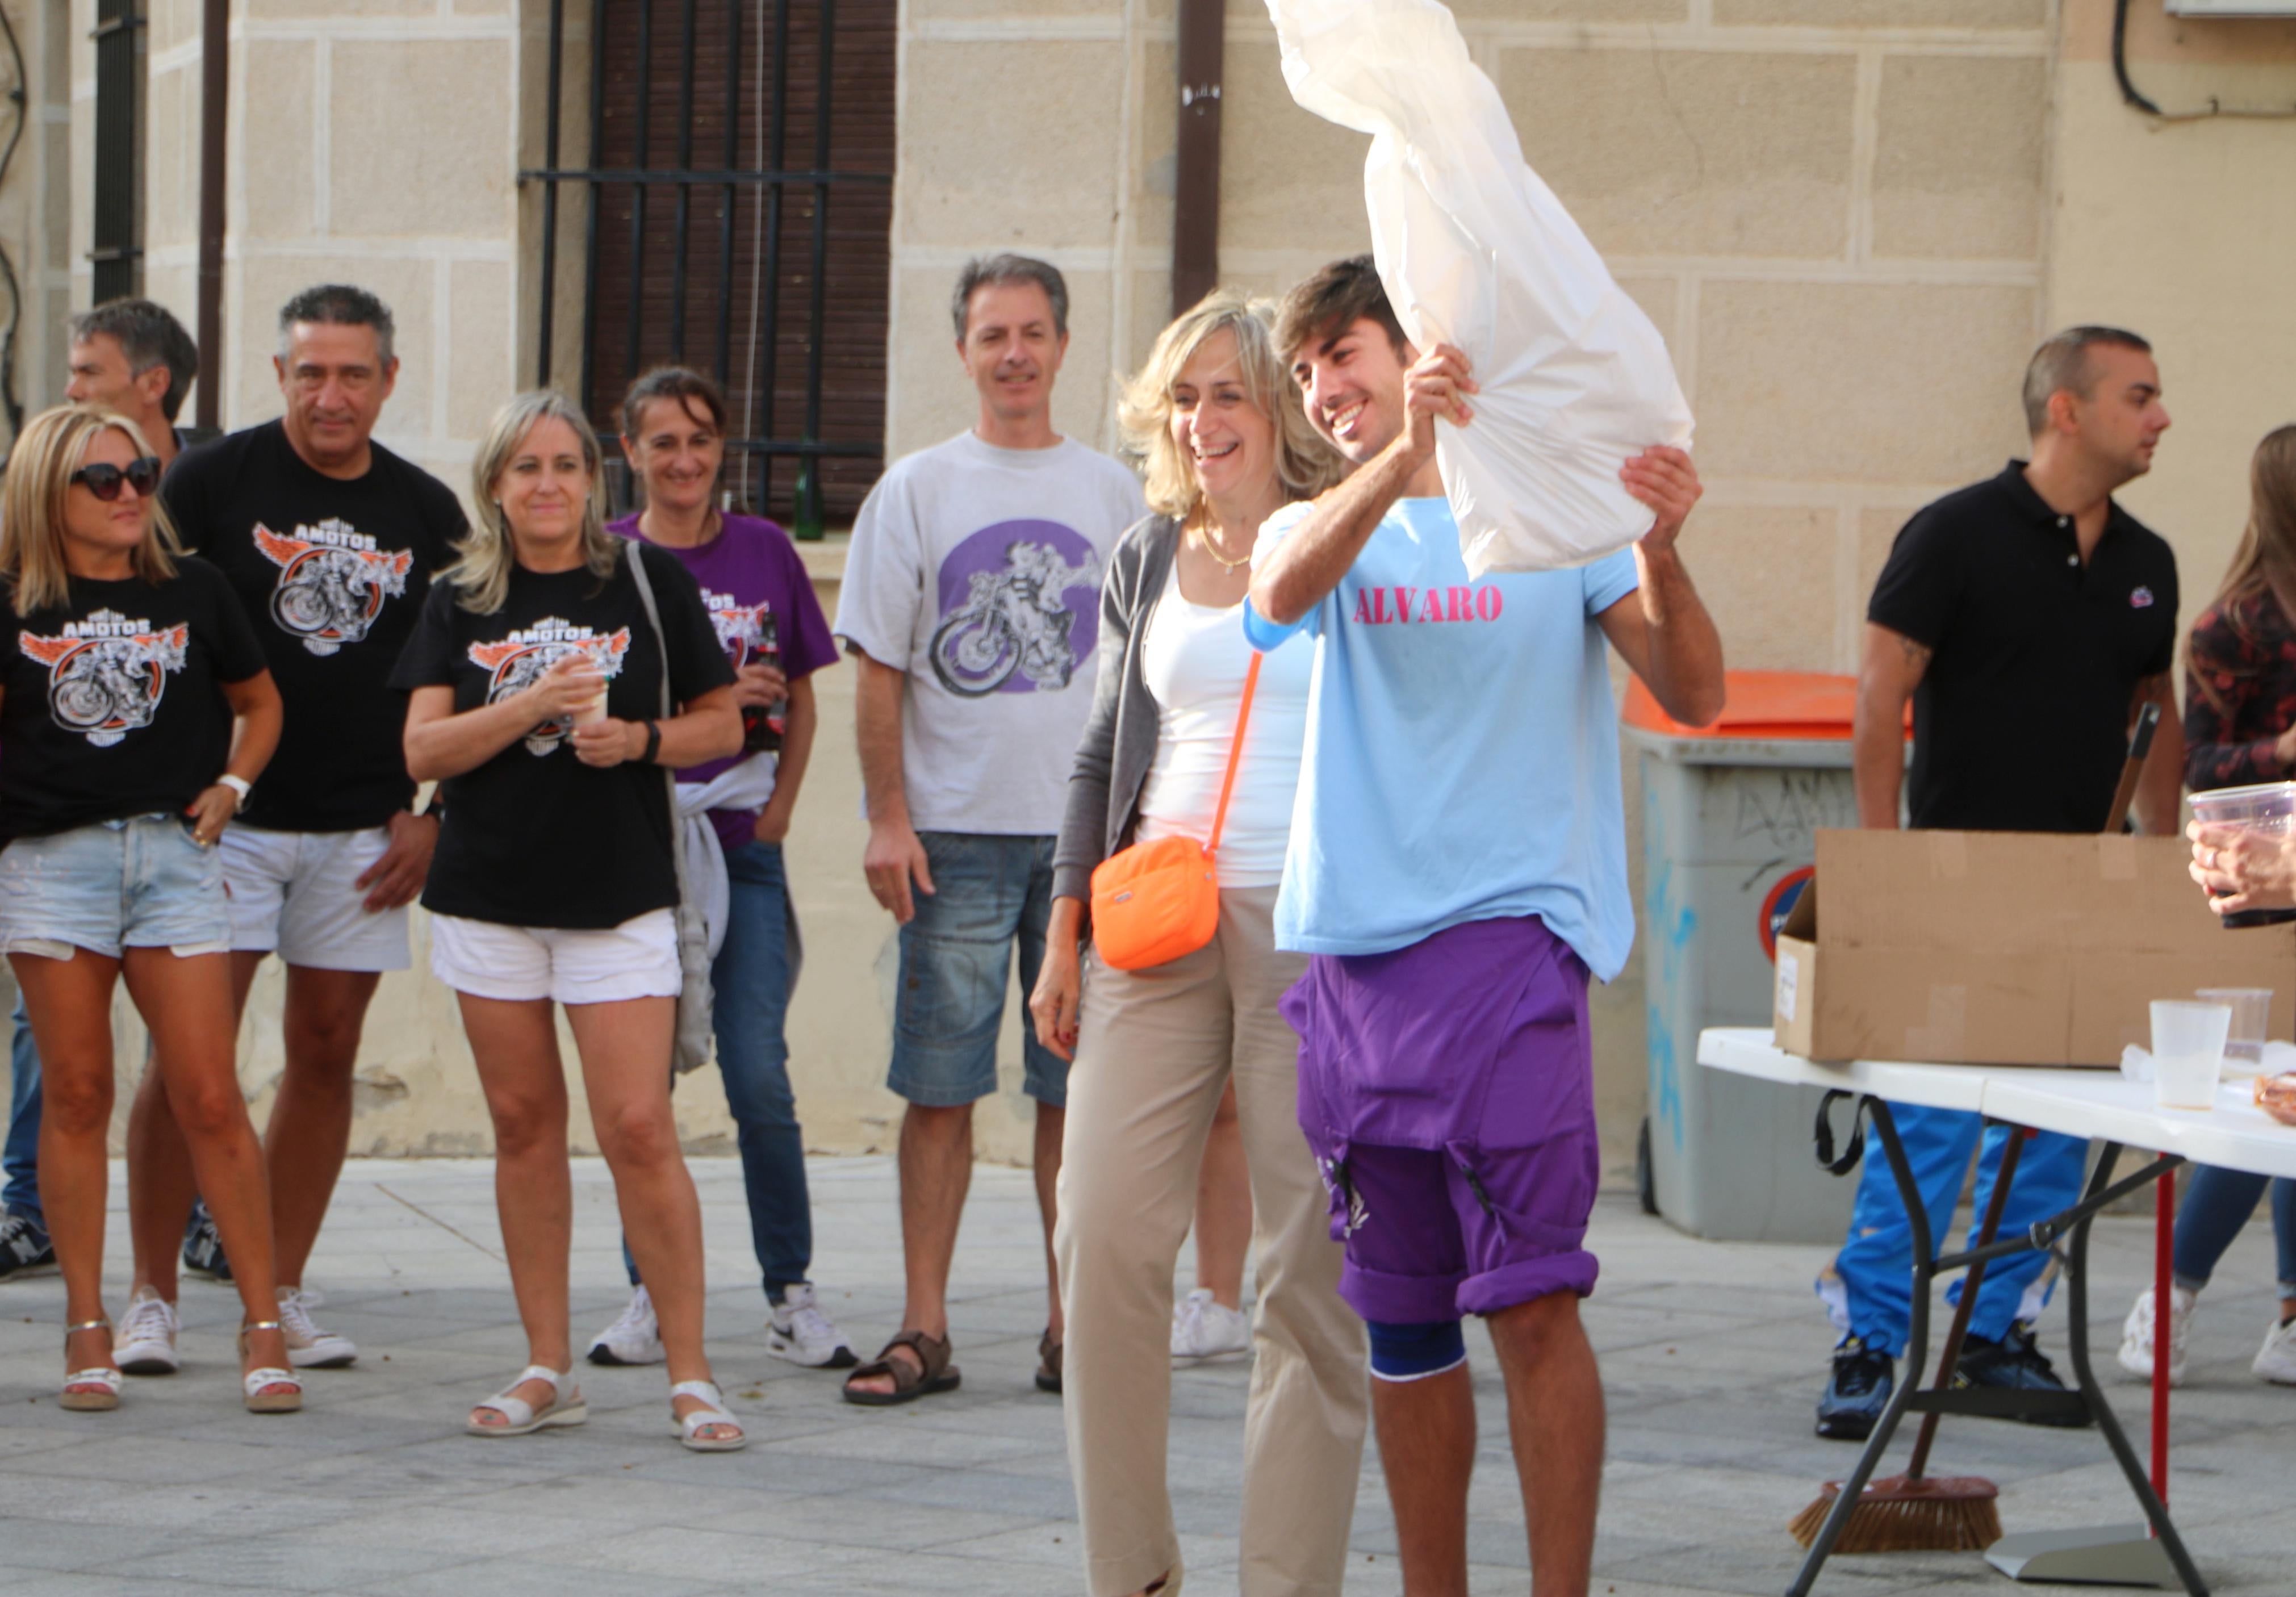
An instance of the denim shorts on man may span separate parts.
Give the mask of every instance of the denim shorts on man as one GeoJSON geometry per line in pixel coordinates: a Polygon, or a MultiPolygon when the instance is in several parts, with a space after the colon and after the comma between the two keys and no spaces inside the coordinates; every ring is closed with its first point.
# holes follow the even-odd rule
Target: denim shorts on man
{"type": "Polygon", "coordinates": [[[377,827],[342,831],[291,831],[238,825],[227,829],[219,844],[231,899],[234,952],[275,953],[287,963],[306,968],[364,972],[394,971],[409,968],[408,905],[372,913],[365,906],[368,889],[357,885],[360,876],[381,857],[390,844],[388,828],[377,827]]]}
{"type": "Polygon", "coordinates": [[[1601,1167],[1592,1093],[1587,966],[1538,916],[1465,922],[1389,954],[1316,955],[1281,1007],[1300,1036],[1299,1118],[1331,1193],[1333,1235],[1346,1245],[1340,1294],[1368,1321],[1416,1324],[1497,1310],[1557,1292],[1591,1293],[1598,1265],[1583,1242],[1601,1167]]]}
{"type": "MultiPolygon", "coordinates": [[[[914,916],[899,930],[899,968],[889,1087],[906,1100],[929,1108],[965,1106],[996,1093],[996,1045],[1017,945],[1021,992],[1032,990],[1041,963],[1050,913],[1054,839],[1048,836],[921,831],[935,892],[914,892],[914,916]]],[[[1023,1025],[1024,1091],[1039,1102],[1056,1109],[1065,1105],[1067,1064],[1037,1044],[1031,1027],[1023,1025]]]]}
{"type": "Polygon", "coordinates": [[[152,815],[96,823],[50,835],[16,838],[0,855],[0,951],[69,960],[77,948],[117,959],[127,947],[168,947],[182,957],[226,952],[230,946],[230,914],[221,860],[216,850],[194,842],[187,820],[170,815],[152,815]]]}

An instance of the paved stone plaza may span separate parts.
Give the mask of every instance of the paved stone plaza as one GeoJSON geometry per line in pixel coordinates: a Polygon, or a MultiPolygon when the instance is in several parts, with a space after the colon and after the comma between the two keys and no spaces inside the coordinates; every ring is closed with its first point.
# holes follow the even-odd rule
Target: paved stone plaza
{"type": "MultiPolygon", "coordinates": [[[[955,1323],[963,1391],[889,1413],[849,1408],[832,1378],[766,1357],[734,1161],[696,1160],[709,1220],[715,1365],[759,1444],[732,1458],[688,1455],[673,1442],[660,1371],[583,1371],[593,1418],[585,1429],[491,1443],[461,1435],[462,1413],[524,1362],[494,1225],[490,1165],[475,1161],[353,1161],[311,1274],[327,1298],[320,1320],[362,1347],[356,1370],[312,1372],[305,1414],[264,1420],[238,1409],[230,1342],[236,1301],[220,1287],[187,1284],[182,1375],[132,1381],[118,1413],[77,1416],[54,1406],[62,1293],[53,1277],[0,1288],[0,1591],[112,1597],[254,1590],[419,1597],[654,1597],[766,1590],[812,1597],[1082,1592],[1058,1403],[1029,1385],[1043,1313],[1034,1205],[1024,1172],[981,1167],[958,1257],[955,1323]]],[[[1809,1436],[1809,1413],[1829,1338],[1808,1286],[1823,1250],[1693,1242],[1609,1194],[1595,1221],[1605,1279],[1588,1312],[1611,1397],[1611,1458],[1594,1592],[1603,1597],[1782,1592],[1797,1559],[1784,1524],[1853,1453],[1809,1436]]],[[[2245,1367],[2272,1309],[2269,1237],[2260,1219],[2227,1259],[2202,1306],[2191,1382],[2178,1396],[2174,1505],[2216,1591],[2286,1593],[2296,1536],[2284,1511],[2296,1393],[2260,1386],[2245,1367]]],[[[2134,1508],[2095,1437],[1964,1420],[1941,1438],[1939,1467],[1996,1478],[2011,1529],[2129,1519],[2134,1508]]],[[[1234,1502],[1247,1369],[1231,1364],[1176,1377],[1173,1474],[1193,1593],[1234,1591],[1234,1502]]],[[[894,1327],[900,1296],[889,1161],[816,1160],[817,1270],[826,1301],[866,1353],[894,1327]]],[[[1529,1585],[1498,1390],[1479,1346],[1485,1437],[1472,1527],[1479,1593],[1523,1593],[1529,1585]]],[[[622,1302],[610,1186],[595,1160],[578,1165],[577,1337],[597,1328],[622,1302]]],[[[1839,1560],[1820,1593],[1898,1597],[2009,1588],[1972,1555],[1839,1560]]],[[[1397,1592],[1391,1528],[1375,1458],[1367,1458],[1356,1519],[1349,1593],[1397,1592]]],[[[2114,1330],[2149,1262],[2150,1220],[2112,1219],[2100,1227],[2098,1322],[2114,1330]]],[[[2117,1382],[2122,1412],[2141,1426],[2141,1389],[2117,1382]]],[[[2062,1306],[2045,1328],[2045,1346],[2062,1349],[2062,1306]]],[[[111,1257],[125,1267],[123,1218],[114,1211],[111,1257]]]]}

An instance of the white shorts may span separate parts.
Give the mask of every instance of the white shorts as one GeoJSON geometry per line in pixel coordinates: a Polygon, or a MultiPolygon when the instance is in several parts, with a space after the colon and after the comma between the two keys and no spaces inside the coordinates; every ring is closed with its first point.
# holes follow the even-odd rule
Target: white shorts
{"type": "Polygon", "coordinates": [[[502,1001],[552,999],[565,1004],[617,1002],[644,997],[677,997],[683,983],[674,911],[660,908],[604,930],[527,928],[439,914],[430,917],[432,973],[458,993],[502,1001]]]}
{"type": "Polygon", "coordinates": [[[377,973],[410,967],[408,906],[370,913],[357,879],[386,852],[390,839],[386,827],[339,832],[296,832],[234,825],[226,829],[218,844],[231,908],[233,951],[277,954],[291,966],[377,973]]]}

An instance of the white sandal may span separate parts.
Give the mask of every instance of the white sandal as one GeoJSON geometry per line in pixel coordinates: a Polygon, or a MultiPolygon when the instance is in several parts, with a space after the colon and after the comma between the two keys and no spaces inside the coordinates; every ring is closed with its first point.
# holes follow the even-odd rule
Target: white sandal
{"type": "Polygon", "coordinates": [[[674,1427],[679,1431],[682,1445],[689,1450],[708,1453],[740,1451],[747,1446],[750,1439],[735,1416],[725,1406],[721,1388],[712,1380],[700,1380],[677,1382],[671,1387],[674,1427]],[[675,1413],[675,1400],[682,1396],[697,1398],[705,1405],[679,1417],[675,1413]],[[732,1427],[737,1434],[730,1437],[704,1438],[698,1434],[703,1428],[714,1425],[732,1427]]]}
{"type": "Polygon", "coordinates": [[[492,1437],[525,1436],[545,1428],[578,1426],[586,1421],[586,1406],[570,1370],[561,1372],[536,1364],[529,1366],[502,1391],[473,1407],[477,1410],[490,1410],[504,1416],[505,1425],[487,1427],[473,1421],[466,1422],[467,1434],[492,1437]],[[554,1400],[538,1411],[525,1400],[512,1395],[520,1385],[537,1380],[548,1382],[553,1388],[554,1400]]]}
{"type": "MultiPolygon", "coordinates": [[[[299,1412],[303,1404],[303,1390],[299,1375],[291,1368],[260,1367],[244,1372],[242,1379],[244,1406],[251,1413],[281,1413],[299,1412]],[[265,1388],[281,1386],[291,1388],[291,1391],[272,1392],[265,1388]]],[[[247,1323],[239,1332],[238,1344],[242,1356],[245,1356],[250,1334],[257,1331],[281,1331],[279,1321],[247,1323]]]]}
{"type": "MultiPolygon", "coordinates": [[[[62,1409],[77,1412],[105,1412],[118,1409],[124,1380],[120,1371],[114,1367],[95,1367],[67,1372],[59,1400],[62,1409]],[[99,1391],[75,1391],[74,1387],[101,1387],[99,1391]]],[[[70,1335],[87,1330],[111,1330],[110,1321],[102,1318],[66,1326],[67,1351],[70,1335]]]]}

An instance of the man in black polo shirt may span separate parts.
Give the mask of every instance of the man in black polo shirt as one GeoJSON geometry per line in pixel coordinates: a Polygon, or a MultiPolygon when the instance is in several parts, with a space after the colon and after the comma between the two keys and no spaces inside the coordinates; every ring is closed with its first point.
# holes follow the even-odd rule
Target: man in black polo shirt
{"type": "MultiPolygon", "coordinates": [[[[2079,833],[2104,827],[2135,716],[2147,700],[2163,711],[2133,807],[2141,831],[2169,836],[2177,829],[2183,741],[2170,677],[2176,646],[2177,574],[2169,545],[2112,502],[2114,489],[2145,472],[2169,418],[2148,343],[2115,328],[2078,327],[2052,337],[2033,356],[2022,390],[2033,457],[1921,510],[1899,534],[1869,604],[1855,729],[1856,789],[1863,826],[1897,827],[1901,782],[1913,827],[2079,833]],[[1901,727],[1907,699],[1914,702],[1915,753],[1906,784],[1901,727]]],[[[1816,1426],[1821,1437],[1864,1439],[1887,1404],[1910,1325],[1911,1226],[1884,1160],[1866,1160],[1846,1243],[1819,1289],[1841,1334],[1816,1426]]],[[[2031,1324],[2046,1298],[2046,1256],[2032,1252],[1994,1262],[1982,1283],[1956,1384],[2062,1390],[2035,1341],[2031,1324]]],[[[1971,1112],[1891,1106],[1936,1237],[1945,1235],[1972,1153],[1983,1143],[1976,1204],[1983,1209],[2009,1134],[1971,1112]]],[[[2025,1146],[2002,1219],[2006,1235],[2073,1202],[2082,1180],[2086,1142],[2042,1132],[2025,1146]]]]}

